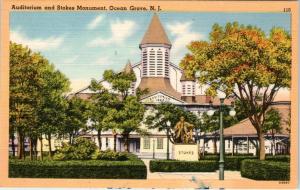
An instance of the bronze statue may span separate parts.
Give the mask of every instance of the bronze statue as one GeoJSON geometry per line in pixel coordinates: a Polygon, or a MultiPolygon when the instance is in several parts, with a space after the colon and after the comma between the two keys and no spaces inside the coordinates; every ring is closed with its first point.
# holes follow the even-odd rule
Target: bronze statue
{"type": "Polygon", "coordinates": [[[180,118],[180,121],[176,124],[174,129],[175,135],[175,143],[179,143],[188,144],[195,143],[195,141],[193,139],[193,133],[194,125],[191,124],[185,121],[185,119],[182,115],[180,118]]]}

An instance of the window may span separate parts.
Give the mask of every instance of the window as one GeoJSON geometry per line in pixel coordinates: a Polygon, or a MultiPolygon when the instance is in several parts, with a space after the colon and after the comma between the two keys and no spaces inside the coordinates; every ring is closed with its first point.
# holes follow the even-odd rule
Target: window
{"type": "Polygon", "coordinates": [[[146,137],[145,139],[144,137],[143,145],[144,149],[150,149],[150,139],[146,137]]]}
{"type": "Polygon", "coordinates": [[[163,138],[157,138],[157,149],[163,149],[163,138]]]}

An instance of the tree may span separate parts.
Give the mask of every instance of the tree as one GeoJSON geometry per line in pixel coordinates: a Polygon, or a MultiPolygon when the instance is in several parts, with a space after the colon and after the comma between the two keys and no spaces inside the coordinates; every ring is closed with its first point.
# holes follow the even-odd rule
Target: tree
{"type": "Polygon", "coordinates": [[[66,113],[66,117],[64,125],[64,133],[68,134],[69,136],[69,143],[73,145],[73,139],[80,135],[79,134],[80,130],[87,130],[87,125],[89,113],[89,107],[90,105],[88,101],[80,98],[75,95],[76,96],[70,97],[68,98],[67,102],[67,107],[65,113],[66,113]]]}
{"type": "MultiPolygon", "coordinates": [[[[116,129],[121,132],[122,136],[123,136],[124,142],[125,151],[129,152],[129,134],[132,132],[145,133],[145,130],[140,128],[140,123],[142,122],[144,113],[144,107],[139,101],[139,96],[129,95],[129,90],[131,86],[132,82],[136,80],[135,74],[131,71],[127,72],[125,71],[116,73],[111,70],[106,70],[103,75],[104,80],[108,81],[112,86],[113,93],[116,98],[116,102],[114,103],[114,107],[108,111],[108,115],[105,119],[105,123],[112,129],[116,129]]],[[[114,134],[116,137],[116,131],[114,134]]]]}
{"type": "Polygon", "coordinates": [[[165,131],[165,132],[167,136],[167,159],[169,159],[169,141],[174,144],[175,136],[173,132],[172,131],[176,124],[179,120],[181,116],[183,116],[187,122],[193,124],[196,128],[200,127],[200,121],[197,117],[196,115],[177,106],[173,104],[167,103],[162,103],[164,104],[159,104],[153,107],[154,110],[151,109],[146,112],[146,117],[144,123],[151,129],[156,129],[159,131],[165,131]],[[170,122],[170,126],[167,125],[168,120],[170,122]]]}
{"type": "Polygon", "coordinates": [[[271,154],[275,155],[276,153],[276,151],[275,146],[276,148],[275,139],[275,134],[280,132],[281,130],[281,119],[280,114],[276,109],[272,108],[266,112],[266,116],[265,121],[263,128],[264,128],[263,130],[266,134],[266,132],[270,132],[271,133],[272,141],[271,150],[271,154]]]}
{"type": "MultiPolygon", "coordinates": [[[[96,130],[97,131],[97,135],[99,147],[100,151],[102,146],[101,137],[101,133],[103,129],[106,130],[113,127],[109,126],[109,123],[106,122],[108,115],[109,110],[114,108],[114,105],[117,100],[115,96],[106,89],[99,83],[95,80],[93,78],[90,85],[90,89],[94,92],[95,92],[92,96],[91,101],[90,112],[89,117],[92,122],[92,130],[96,130]]],[[[114,140],[114,151],[116,151],[116,140],[114,140]]]]}
{"type": "Polygon", "coordinates": [[[25,157],[24,150],[24,141],[30,125],[35,119],[34,114],[34,109],[37,102],[37,92],[36,88],[40,83],[38,76],[39,76],[40,70],[39,60],[37,58],[38,55],[31,52],[31,50],[20,45],[11,42],[10,45],[10,103],[10,125],[11,135],[15,130],[17,134],[18,144],[18,158],[21,159],[25,157]]]}
{"type": "Polygon", "coordinates": [[[64,75],[57,70],[39,53],[34,53],[29,49],[17,44],[11,42],[10,45],[10,127],[13,132],[14,128],[17,132],[19,145],[18,148],[18,158],[24,158],[24,142],[25,138],[28,138],[30,143],[30,158],[33,159],[33,151],[36,155],[37,149],[36,151],[37,139],[39,138],[44,134],[46,129],[48,135],[50,128],[59,125],[60,118],[58,113],[61,107],[60,104],[63,94],[69,90],[69,81],[64,75]]]}
{"type": "Polygon", "coordinates": [[[282,88],[289,88],[291,76],[291,37],[283,28],[273,28],[267,37],[261,29],[256,27],[240,25],[236,22],[233,23],[227,23],[225,27],[214,24],[208,41],[196,41],[191,43],[188,47],[190,51],[181,62],[181,67],[190,75],[198,71],[200,72],[199,82],[203,84],[207,84],[210,87],[205,91],[209,95],[216,96],[217,92],[221,91],[229,95],[233,95],[241,102],[249,119],[257,132],[259,141],[259,156],[260,160],[265,160],[265,150],[263,126],[264,125],[266,113],[278,91],[282,88]]]}

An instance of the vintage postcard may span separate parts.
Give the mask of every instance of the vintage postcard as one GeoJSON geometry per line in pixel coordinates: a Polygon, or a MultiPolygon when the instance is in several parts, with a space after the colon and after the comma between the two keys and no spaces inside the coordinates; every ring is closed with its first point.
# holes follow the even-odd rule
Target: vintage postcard
{"type": "Polygon", "coordinates": [[[125,188],[167,188],[190,189],[242,188],[289,189],[297,188],[298,180],[298,38],[298,1],[237,1],[233,2],[219,1],[62,1],[3,1],[1,10],[1,60],[0,77],[1,97],[0,187],[80,187],[125,188]]]}

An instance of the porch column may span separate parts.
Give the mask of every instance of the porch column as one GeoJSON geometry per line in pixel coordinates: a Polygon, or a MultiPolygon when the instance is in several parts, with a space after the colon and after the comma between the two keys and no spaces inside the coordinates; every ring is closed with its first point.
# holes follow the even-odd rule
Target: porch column
{"type": "Polygon", "coordinates": [[[232,157],[234,154],[234,144],[235,146],[234,141],[234,137],[232,135],[232,157]]]}
{"type": "Polygon", "coordinates": [[[249,154],[249,137],[247,135],[247,154],[249,154]]]}

